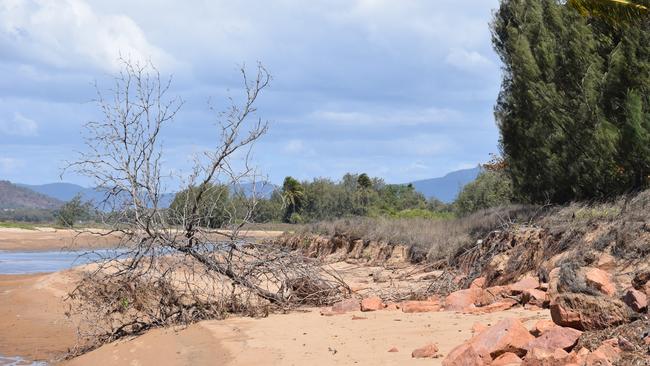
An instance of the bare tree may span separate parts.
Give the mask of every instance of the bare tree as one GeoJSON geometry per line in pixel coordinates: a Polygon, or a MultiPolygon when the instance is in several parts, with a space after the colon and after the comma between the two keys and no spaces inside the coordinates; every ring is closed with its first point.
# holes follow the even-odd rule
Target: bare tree
{"type": "Polygon", "coordinates": [[[152,327],[220,317],[229,312],[269,312],[269,306],[285,308],[301,304],[327,304],[340,296],[347,287],[335,274],[328,273],[314,261],[286,250],[245,240],[241,232],[250,221],[257,201],[254,194],[238,206],[223,198],[243,181],[255,183],[255,170],[250,166],[251,147],[267,132],[268,124],[256,116],[256,102],[271,80],[271,76],[261,64],[257,65],[255,77],[250,79],[242,66],[244,97],[240,104],[231,98],[225,111],[216,114],[216,140],[213,148],[196,155],[189,174],[172,177],[185,183],[180,203],[171,210],[161,208],[167,181],[173,178],[164,174],[161,132],[173,121],[183,104],[181,99],[168,97],[172,79],[163,79],[152,64],[142,65],[123,60],[123,70],[116,78],[108,97],[98,88],[97,102],[104,118],[86,124],[86,149],[66,168],[94,180],[105,196],[100,204],[105,230],[85,230],[99,236],[117,236],[120,241],[118,249],[91,267],[70,297],[76,305],[76,312],[89,318],[83,330],[86,340],[102,343],[152,327]],[[227,215],[228,231],[203,226],[204,219],[217,209],[227,215]]]}

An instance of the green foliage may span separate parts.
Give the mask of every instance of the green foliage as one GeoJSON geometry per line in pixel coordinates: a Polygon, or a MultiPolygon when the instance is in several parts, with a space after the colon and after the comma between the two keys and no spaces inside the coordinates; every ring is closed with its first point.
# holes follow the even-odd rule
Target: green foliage
{"type": "Polygon", "coordinates": [[[568,0],[567,3],[584,15],[598,17],[614,25],[620,25],[634,22],[649,15],[650,7],[650,2],[646,0],[568,0]]]}
{"type": "Polygon", "coordinates": [[[302,207],[305,194],[304,189],[299,181],[294,178],[288,175],[283,182],[282,193],[282,197],[285,207],[285,212],[283,217],[285,222],[290,222],[291,216],[295,213],[299,212],[302,207]]]}
{"type": "Polygon", "coordinates": [[[361,173],[363,174],[360,174],[357,180],[358,186],[363,189],[368,189],[372,187],[372,182],[368,175],[365,173],[361,173]]]}
{"type": "Polygon", "coordinates": [[[34,225],[20,222],[0,222],[0,228],[11,228],[29,230],[35,230],[35,229],[34,225]]]}
{"type": "Polygon", "coordinates": [[[546,202],[563,203],[575,200],[600,199],[647,187],[650,173],[650,92],[650,34],[641,27],[613,27],[603,21],[583,17],[572,8],[552,0],[503,0],[492,24],[494,47],[504,63],[504,78],[495,113],[501,136],[501,146],[516,199],[525,202],[546,202]]]}
{"type": "Polygon", "coordinates": [[[230,190],[227,186],[221,185],[208,184],[202,187],[205,190],[198,203],[196,213],[192,209],[199,199],[198,194],[201,190],[196,187],[190,188],[177,193],[168,211],[170,221],[175,224],[181,225],[190,220],[198,220],[199,226],[211,228],[220,228],[233,218],[228,209],[232,206],[234,201],[231,200],[230,190]]]}
{"type": "Polygon", "coordinates": [[[507,175],[501,172],[485,171],[480,174],[476,180],[466,185],[460,193],[454,203],[455,209],[461,217],[479,210],[508,205],[512,203],[512,183],[507,175]]]}
{"type": "Polygon", "coordinates": [[[57,212],[57,225],[72,228],[78,221],[90,219],[92,208],[91,204],[87,202],[83,202],[80,194],[77,194],[74,198],[64,204],[57,212]]]}

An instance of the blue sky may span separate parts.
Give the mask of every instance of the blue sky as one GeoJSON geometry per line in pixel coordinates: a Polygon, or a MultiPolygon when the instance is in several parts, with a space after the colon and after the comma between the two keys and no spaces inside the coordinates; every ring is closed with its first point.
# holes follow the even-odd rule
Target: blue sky
{"type": "MultiPolygon", "coordinates": [[[[60,168],[81,146],[81,125],[97,116],[92,82],[107,86],[108,77],[119,69],[119,54],[135,60],[151,59],[165,74],[172,74],[175,80],[170,94],[180,96],[187,102],[164,137],[167,169],[182,170],[191,154],[214,142],[214,118],[208,107],[208,99],[218,109],[227,93],[237,96],[239,82],[237,70],[242,63],[253,65],[260,60],[274,76],[271,88],[260,98],[259,115],[270,122],[270,131],[255,148],[255,165],[276,184],[289,174],[302,179],[317,177],[338,178],[346,172],[366,172],[395,183],[434,177],[489,160],[489,154],[497,152],[498,135],[492,112],[500,84],[500,64],[492,49],[488,24],[498,0],[270,0],[212,1],[125,0],[0,0],[0,179],[33,184],[59,181],[60,168]]],[[[66,176],[64,180],[89,185],[82,177],[66,176]]]]}

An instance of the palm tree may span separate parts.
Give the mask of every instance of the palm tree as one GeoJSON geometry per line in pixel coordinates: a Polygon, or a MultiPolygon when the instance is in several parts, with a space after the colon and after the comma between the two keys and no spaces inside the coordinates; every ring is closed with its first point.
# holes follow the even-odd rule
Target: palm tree
{"type": "Polygon", "coordinates": [[[284,179],[282,194],[283,203],[286,209],[285,214],[285,222],[289,219],[292,214],[298,212],[302,204],[303,199],[305,194],[302,184],[298,181],[292,177],[289,176],[284,179]]]}
{"type": "Polygon", "coordinates": [[[567,0],[568,4],[573,7],[585,16],[594,16],[602,18],[611,23],[616,24],[628,23],[650,15],[650,0],[567,0]]]}

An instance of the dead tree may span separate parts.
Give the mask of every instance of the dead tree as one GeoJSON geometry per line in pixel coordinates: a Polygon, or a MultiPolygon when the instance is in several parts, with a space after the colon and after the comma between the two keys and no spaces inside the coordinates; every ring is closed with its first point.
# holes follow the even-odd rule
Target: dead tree
{"type": "Polygon", "coordinates": [[[254,194],[238,207],[221,198],[242,182],[256,182],[255,170],[250,165],[251,147],[268,131],[268,124],[256,115],[256,104],[261,93],[268,87],[272,77],[261,64],[257,65],[255,77],[250,79],[242,66],[244,98],[240,104],[230,97],[228,107],[216,116],[216,140],[212,148],[197,155],[187,175],[166,176],[163,166],[162,132],[173,121],[183,104],[181,99],[168,97],[172,79],[163,79],[152,64],[139,65],[123,60],[123,70],[116,78],[108,97],[98,87],[97,102],[103,118],[86,124],[85,150],[66,169],[92,179],[105,198],[98,203],[104,229],[83,231],[100,236],[118,236],[120,241],[118,248],[89,269],[80,285],[71,294],[71,299],[79,301],[93,318],[85,332],[105,342],[155,326],[182,323],[221,316],[225,313],[256,305],[284,308],[300,304],[326,304],[339,297],[347,286],[336,276],[327,275],[314,261],[286,250],[243,240],[242,232],[250,221],[257,201],[254,194]],[[171,181],[182,181],[186,194],[172,210],[161,207],[164,193],[171,181]],[[218,209],[228,216],[228,231],[202,226],[205,216],[218,209]]]}

